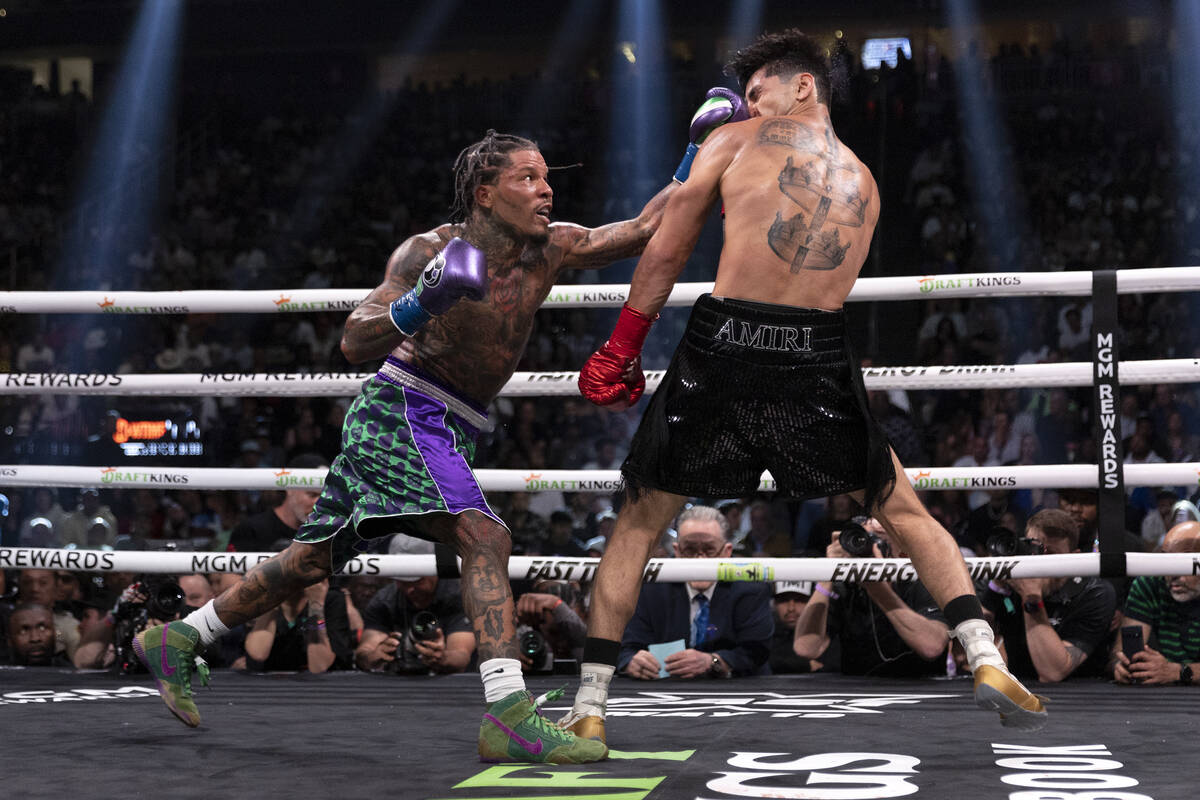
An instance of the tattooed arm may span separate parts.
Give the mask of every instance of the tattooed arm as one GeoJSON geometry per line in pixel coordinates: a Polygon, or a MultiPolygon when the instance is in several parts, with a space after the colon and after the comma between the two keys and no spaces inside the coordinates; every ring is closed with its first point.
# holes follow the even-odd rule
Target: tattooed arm
{"type": "Polygon", "coordinates": [[[411,237],[397,248],[388,261],[384,279],[350,315],[346,323],[340,346],[347,360],[355,364],[385,356],[401,343],[404,337],[393,322],[389,312],[390,304],[414,286],[425,266],[442,248],[448,240],[436,231],[411,237]]]}
{"type": "Polygon", "coordinates": [[[591,229],[568,223],[561,223],[554,226],[554,242],[564,250],[563,267],[571,269],[604,267],[615,261],[639,255],[660,226],[668,200],[680,186],[673,181],[650,199],[637,218],[612,223],[591,229]]]}
{"type": "Polygon", "coordinates": [[[628,304],[651,318],[664,306],[669,295],[695,245],[708,215],[719,196],[721,178],[741,146],[742,138],[734,126],[722,128],[712,134],[695,159],[688,180],[670,197],[659,229],[646,247],[639,261],[632,280],[628,304]]]}

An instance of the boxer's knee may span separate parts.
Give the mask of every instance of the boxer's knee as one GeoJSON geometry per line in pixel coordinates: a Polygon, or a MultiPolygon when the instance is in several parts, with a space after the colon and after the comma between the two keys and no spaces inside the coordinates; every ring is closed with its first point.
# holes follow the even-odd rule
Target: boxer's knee
{"type": "Polygon", "coordinates": [[[511,555],[512,544],[509,532],[496,521],[477,511],[468,511],[456,516],[449,538],[460,556],[465,559],[472,555],[485,555],[489,557],[505,560],[511,555]]]}

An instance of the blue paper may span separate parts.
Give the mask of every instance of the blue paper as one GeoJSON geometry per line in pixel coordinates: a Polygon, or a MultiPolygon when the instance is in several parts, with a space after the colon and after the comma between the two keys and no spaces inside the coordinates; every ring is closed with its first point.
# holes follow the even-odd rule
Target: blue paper
{"type": "Polygon", "coordinates": [[[664,665],[667,657],[674,653],[682,651],[686,648],[686,642],[682,639],[678,639],[673,641],[648,645],[648,651],[660,662],[659,678],[665,678],[670,676],[664,665]]]}

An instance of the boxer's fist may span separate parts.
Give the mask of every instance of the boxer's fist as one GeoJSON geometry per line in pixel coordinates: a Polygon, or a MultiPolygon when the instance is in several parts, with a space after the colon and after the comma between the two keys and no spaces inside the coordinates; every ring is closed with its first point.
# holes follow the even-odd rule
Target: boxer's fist
{"type": "Polygon", "coordinates": [[[634,405],[644,392],[645,380],[641,367],[640,355],[644,341],[655,319],[625,304],[612,334],[607,342],[589,358],[580,372],[578,382],[581,393],[594,404],[616,411],[624,410],[634,405]]]}
{"type": "Polygon", "coordinates": [[[714,87],[707,92],[705,100],[694,114],[689,127],[689,142],[684,156],[673,177],[675,181],[683,183],[690,173],[691,164],[699,150],[700,146],[715,129],[729,122],[735,122],[747,119],[749,115],[742,97],[735,92],[723,87],[714,87]]]}
{"type": "Polygon", "coordinates": [[[412,335],[433,316],[443,314],[461,299],[482,300],[486,294],[488,284],[486,259],[483,252],[456,236],[427,264],[414,288],[391,303],[390,314],[393,322],[399,330],[407,335],[412,335]]]}
{"type": "Polygon", "coordinates": [[[623,411],[633,406],[644,392],[645,380],[640,364],[640,352],[629,355],[616,352],[610,342],[606,342],[600,349],[589,358],[580,372],[578,382],[581,394],[594,404],[616,411],[623,411]]]}
{"type": "Polygon", "coordinates": [[[742,97],[735,92],[723,87],[714,87],[707,92],[706,99],[694,114],[689,129],[689,140],[699,145],[717,128],[726,123],[747,120],[749,115],[742,97]]]}

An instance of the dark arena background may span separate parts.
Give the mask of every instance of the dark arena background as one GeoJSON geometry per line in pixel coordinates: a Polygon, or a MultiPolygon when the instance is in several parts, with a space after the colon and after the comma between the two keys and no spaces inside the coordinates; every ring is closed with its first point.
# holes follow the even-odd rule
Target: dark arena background
{"type": "MultiPolygon", "coordinates": [[[[854,799],[1182,800],[1200,784],[1200,533],[1172,538],[1200,517],[1200,0],[863,0],[856,2],[601,0],[334,0],[0,0],[0,796],[7,798],[340,798],[601,800],[854,799]],[[690,497],[722,510],[733,553],[686,561],[668,528],[645,575],[646,584],[758,584],[774,630],[769,665],[751,676],[614,680],[608,703],[608,760],[579,766],[479,762],[476,749],[483,702],[477,659],[434,675],[412,648],[427,601],[394,599],[436,579],[441,625],[463,616],[454,554],[378,540],[329,581],[326,605],[333,663],[305,661],[307,594],[280,619],[276,642],[295,632],[294,660],[254,659],[239,633],[210,648],[211,686],[193,685],[203,722],[190,730],[171,718],[129,644],[148,619],[188,614],[281,548],[314,506],[354,397],[383,361],[351,362],[340,347],[346,318],[380,282],[397,245],[450,220],[456,155],[491,129],[534,139],[550,167],[554,220],[592,227],[633,218],[670,179],[689,141],[689,122],[710,87],[740,88],[723,64],[763,32],[797,27],[814,37],[833,67],[832,125],[877,181],[881,218],[845,309],[868,400],[922,501],[959,544],[997,631],[1003,616],[1069,643],[1087,586],[1111,598],[1071,670],[1046,670],[1012,628],[1006,655],[1033,664],[1023,681],[1048,700],[1049,722],[1038,732],[1015,731],[975,706],[971,677],[953,649],[918,657],[871,593],[913,584],[908,561],[828,553],[860,513],[848,495],[802,501],[777,499],[774,475],[745,497],[690,497]],[[864,600],[814,659],[792,650],[793,615],[825,588],[864,600]],[[382,596],[397,606],[398,670],[356,654],[382,596]],[[1066,512],[1078,544],[1044,553],[1024,535],[1029,518],[1048,509],[1066,512]],[[1116,670],[1137,621],[1164,667],[1134,686],[1116,670]],[[1066,599],[1022,612],[1021,588],[1037,580],[1066,599]],[[1158,629],[1140,599],[1153,590],[1172,629],[1158,629]]],[[[577,372],[613,330],[638,260],[630,257],[598,269],[562,270],[536,315],[516,372],[489,406],[472,462],[488,504],[512,531],[512,588],[534,639],[522,639],[532,694],[567,688],[543,707],[553,720],[570,709],[594,573],[624,499],[620,469],[647,403],[610,413],[579,396],[577,372]]],[[[641,356],[652,395],[681,338],[693,300],[712,289],[725,230],[714,209],[641,356]]]]}

